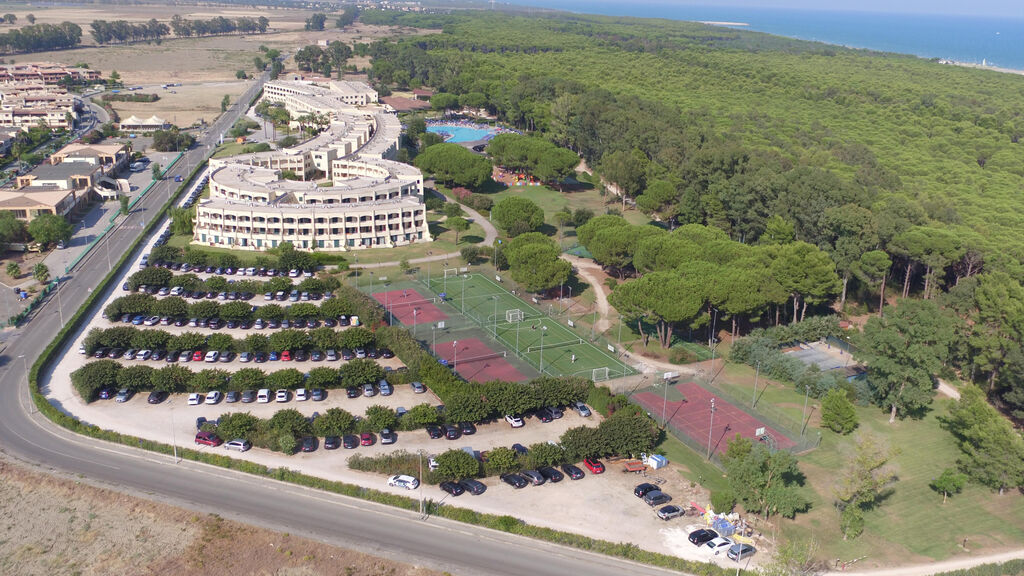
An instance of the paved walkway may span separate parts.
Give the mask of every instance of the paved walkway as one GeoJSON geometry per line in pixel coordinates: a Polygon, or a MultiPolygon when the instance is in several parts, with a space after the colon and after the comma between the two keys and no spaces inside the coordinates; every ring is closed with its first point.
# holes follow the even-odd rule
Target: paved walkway
{"type": "MultiPolygon", "coordinates": [[[[467,215],[469,220],[474,223],[480,224],[485,233],[485,239],[478,245],[483,246],[492,246],[497,238],[498,233],[494,225],[476,211],[462,204],[462,209],[467,215]]],[[[462,257],[458,251],[444,254],[435,254],[428,256],[408,260],[411,265],[430,262],[443,261],[462,257]]],[[[349,266],[352,269],[372,269],[399,266],[400,260],[393,261],[374,263],[354,263],[349,266]]],[[[454,202],[445,196],[445,202],[454,202]]]]}

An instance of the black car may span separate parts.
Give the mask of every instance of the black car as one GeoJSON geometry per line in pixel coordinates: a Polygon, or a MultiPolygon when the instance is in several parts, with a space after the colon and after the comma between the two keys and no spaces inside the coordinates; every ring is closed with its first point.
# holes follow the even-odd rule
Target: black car
{"type": "Polygon", "coordinates": [[[343,447],[347,449],[354,449],[359,447],[360,443],[359,437],[350,433],[349,435],[344,435],[342,439],[343,447]]]}
{"type": "Polygon", "coordinates": [[[324,440],[324,449],[329,450],[333,450],[338,448],[341,444],[341,438],[337,436],[327,436],[324,440]]]}
{"type": "Polygon", "coordinates": [[[181,353],[177,350],[168,352],[164,362],[172,363],[178,361],[181,353]]]}
{"type": "Polygon", "coordinates": [[[309,356],[304,350],[298,350],[293,353],[293,360],[297,362],[303,362],[308,360],[309,356]]]}
{"type": "Polygon", "coordinates": [[[93,357],[96,358],[105,358],[108,352],[108,348],[99,348],[94,352],[93,357]]]}
{"type": "Polygon", "coordinates": [[[642,498],[650,492],[658,490],[658,486],[648,483],[643,483],[635,487],[634,491],[634,495],[639,498],[642,498]]]}
{"type": "Polygon", "coordinates": [[[153,391],[148,395],[147,402],[150,404],[159,404],[165,401],[168,397],[169,393],[165,391],[153,391]]]}
{"type": "Polygon", "coordinates": [[[437,439],[441,438],[445,436],[445,434],[439,426],[431,425],[426,426],[426,430],[428,434],[431,439],[437,439]]]}
{"type": "Polygon", "coordinates": [[[281,322],[276,319],[272,319],[267,321],[267,327],[270,329],[276,329],[281,327],[281,322]]]}
{"type": "Polygon", "coordinates": [[[483,494],[486,490],[486,485],[474,479],[464,479],[458,482],[466,491],[473,495],[478,495],[483,494]]]}
{"type": "Polygon", "coordinates": [[[351,387],[346,388],[346,394],[348,398],[359,398],[362,394],[361,390],[357,387],[353,386],[349,386],[351,387]]]}
{"type": "Polygon", "coordinates": [[[378,355],[378,350],[374,347],[369,347],[366,353],[367,357],[373,359],[377,359],[379,354],[378,355]]]}
{"type": "Polygon", "coordinates": [[[718,537],[718,535],[715,531],[707,529],[699,529],[690,533],[688,539],[691,543],[697,546],[701,546],[710,541],[718,537]]]}
{"type": "Polygon", "coordinates": [[[290,321],[292,328],[298,329],[302,329],[306,328],[306,321],[300,318],[298,319],[294,319],[290,321]]]}
{"type": "Polygon", "coordinates": [[[528,481],[520,475],[513,473],[509,473],[507,474],[503,474],[500,476],[500,480],[517,489],[525,488],[528,484],[528,481]]]}
{"type": "Polygon", "coordinates": [[[229,329],[235,329],[238,323],[234,320],[228,320],[226,324],[226,328],[229,329]]]}
{"type": "Polygon", "coordinates": [[[164,356],[165,352],[161,350],[154,350],[150,356],[150,360],[154,361],[158,361],[164,359],[164,356]]]}
{"type": "Polygon", "coordinates": [[[458,483],[450,481],[447,481],[440,483],[439,488],[443,491],[455,497],[459,496],[465,492],[465,489],[458,483]]]}
{"type": "Polygon", "coordinates": [[[307,319],[306,322],[306,327],[311,329],[316,328],[318,328],[320,324],[318,319],[307,319]]]}
{"type": "Polygon", "coordinates": [[[547,480],[553,483],[559,482],[565,477],[562,473],[552,467],[544,466],[546,467],[540,467],[538,470],[543,477],[547,480]]]}
{"type": "Polygon", "coordinates": [[[324,326],[326,327],[333,328],[337,326],[337,324],[336,320],[329,318],[328,318],[323,321],[324,326]]]}
{"type": "Polygon", "coordinates": [[[174,322],[174,326],[178,327],[182,327],[186,325],[188,321],[184,318],[176,318],[174,322]]]}
{"type": "Polygon", "coordinates": [[[307,436],[302,438],[301,443],[301,452],[314,452],[317,448],[317,438],[312,436],[307,436]]]}
{"type": "Polygon", "coordinates": [[[124,353],[124,350],[120,348],[114,348],[107,353],[107,357],[111,359],[117,359],[122,357],[124,353]]]}
{"type": "Polygon", "coordinates": [[[310,355],[310,360],[314,362],[318,362],[323,361],[324,357],[323,353],[318,350],[313,350],[310,355]]]}
{"type": "Polygon", "coordinates": [[[457,439],[461,437],[461,430],[458,426],[452,425],[445,425],[444,427],[445,437],[449,440],[453,440],[457,439]]]}
{"type": "Polygon", "coordinates": [[[259,352],[254,355],[254,362],[257,363],[264,363],[266,362],[268,357],[266,353],[260,352],[259,352]]]}
{"type": "Polygon", "coordinates": [[[98,397],[101,399],[108,399],[113,398],[116,392],[113,388],[109,387],[103,387],[98,393],[98,397]]]}
{"type": "Polygon", "coordinates": [[[227,391],[225,395],[225,403],[236,403],[240,401],[240,392],[231,390],[233,391],[227,391]]]}
{"type": "Polygon", "coordinates": [[[389,359],[394,357],[394,352],[387,348],[379,348],[378,352],[381,358],[389,359]]]}
{"type": "Polygon", "coordinates": [[[577,480],[582,479],[585,475],[582,469],[574,465],[570,464],[566,464],[561,467],[563,472],[573,480],[577,480]]]}
{"type": "Polygon", "coordinates": [[[462,422],[458,425],[461,431],[462,435],[472,435],[476,433],[476,428],[474,424],[470,422],[462,422]]]}
{"type": "Polygon", "coordinates": [[[547,408],[542,408],[537,410],[535,414],[539,421],[543,423],[549,423],[553,421],[553,416],[547,408]]]}

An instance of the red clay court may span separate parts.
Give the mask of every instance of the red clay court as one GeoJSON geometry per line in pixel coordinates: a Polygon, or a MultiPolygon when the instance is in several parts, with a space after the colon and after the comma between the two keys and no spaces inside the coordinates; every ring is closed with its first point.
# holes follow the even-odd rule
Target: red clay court
{"type": "MultiPolygon", "coordinates": [[[[712,450],[720,454],[725,452],[728,440],[737,435],[759,442],[755,435],[756,429],[762,427],[774,438],[776,449],[789,449],[797,444],[774,428],[768,426],[749,414],[721,398],[717,397],[694,382],[689,382],[673,386],[683,396],[684,400],[676,401],[669,399],[665,413],[672,425],[702,446],[707,446],[711,413],[711,399],[715,397],[715,411],[711,438],[712,450]]],[[[655,419],[660,420],[664,403],[663,391],[640,392],[633,396],[655,419]]]]}
{"type": "Polygon", "coordinates": [[[423,324],[431,324],[449,318],[430,300],[434,297],[425,297],[414,289],[405,289],[373,293],[373,298],[390,310],[395,319],[407,326],[423,324]]]}
{"type": "Polygon", "coordinates": [[[521,373],[501,356],[481,341],[475,338],[468,338],[445,342],[438,342],[433,349],[436,356],[447,361],[449,365],[456,361],[455,369],[457,373],[468,381],[483,382],[494,380],[517,381],[525,380],[525,376],[521,373]]]}

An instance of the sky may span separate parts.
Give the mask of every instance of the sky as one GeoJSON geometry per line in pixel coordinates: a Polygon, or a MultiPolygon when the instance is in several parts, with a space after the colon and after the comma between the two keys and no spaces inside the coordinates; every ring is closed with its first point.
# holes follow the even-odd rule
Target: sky
{"type": "MultiPolygon", "coordinates": [[[[1020,0],[824,0],[647,0],[643,3],[712,6],[747,7],[828,10],[912,13],[933,14],[959,14],[991,17],[995,16],[1024,18],[1024,1],[1020,0]]],[[[554,7],[561,4],[560,0],[548,0],[543,3],[554,7]]],[[[592,0],[596,3],[619,2],[622,0],[592,0]]],[[[516,0],[509,0],[514,4],[516,0]]]]}

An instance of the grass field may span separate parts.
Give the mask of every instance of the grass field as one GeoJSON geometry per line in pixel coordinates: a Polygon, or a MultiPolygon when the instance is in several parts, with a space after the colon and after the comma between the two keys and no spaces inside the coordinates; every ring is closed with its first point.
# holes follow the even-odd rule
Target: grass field
{"type": "Polygon", "coordinates": [[[582,338],[579,334],[562,324],[562,320],[546,316],[490,279],[480,274],[459,275],[449,272],[447,278],[441,270],[429,280],[430,288],[436,293],[445,293],[447,302],[456,310],[471,318],[497,336],[503,344],[543,372],[553,375],[578,375],[593,378],[595,369],[608,367],[608,379],[633,373],[632,369],[598,347],[582,338]],[[506,311],[510,310],[520,310],[524,317],[522,322],[508,322],[506,311]]]}

